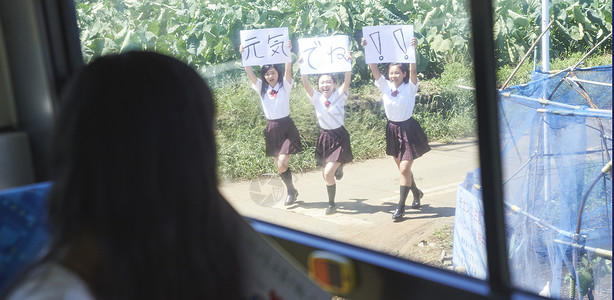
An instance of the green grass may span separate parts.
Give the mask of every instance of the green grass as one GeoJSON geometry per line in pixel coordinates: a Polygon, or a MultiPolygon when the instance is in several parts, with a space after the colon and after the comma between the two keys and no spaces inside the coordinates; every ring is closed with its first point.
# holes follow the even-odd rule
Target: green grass
{"type": "Polygon", "coordinates": [[[443,226],[438,228],[434,230],[433,235],[437,243],[444,247],[451,248],[453,245],[453,226],[447,225],[449,224],[444,224],[443,226]]]}

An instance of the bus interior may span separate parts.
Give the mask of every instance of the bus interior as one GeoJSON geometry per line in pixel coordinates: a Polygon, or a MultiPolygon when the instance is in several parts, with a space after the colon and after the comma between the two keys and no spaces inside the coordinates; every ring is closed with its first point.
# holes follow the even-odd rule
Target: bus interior
{"type": "MultiPolygon", "coordinates": [[[[493,0],[468,0],[471,29],[474,62],[475,92],[481,186],[483,205],[486,243],[487,275],[483,280],[441,269],[338,241],[285,227],[255,218],[246,218],[252,228],[301,266],[302,270],[307,270],[309,258],[316,251],[349,260],[356,277],[350,288],[337,295],[345,299],[539,299],[540,295],[515,287],[510,276],[504,210],[500,141],[495,67],[497,63],[493,40],[493,0]]],[[[59,96],[71,76],[84,65],[74,1],[70,0],[1,0],[0,5],[0,191],[23,192],[20,187],[36,190],[33,197],[44,198],[50,174],[47,164],[50,158],[49,139],[59,96]]],[[[0,202],[0,218],[5,218],[6,209],[0,202]]],[[[32,205],[44,205],[43,200],[31,200],[32,205]]],[[[337,281],[337,289],[346,283],[337,281]]],[[[0,230],[0,238],[7,238],[0,230]]],[[[344,268],[342,263],[335,268],[344,268]]]]}

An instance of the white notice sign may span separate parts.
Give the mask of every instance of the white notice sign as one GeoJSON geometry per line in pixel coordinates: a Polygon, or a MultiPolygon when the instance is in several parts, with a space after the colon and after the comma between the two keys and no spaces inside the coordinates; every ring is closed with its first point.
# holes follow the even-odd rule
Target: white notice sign
{"type": "Polygon", "coordinates": [[[364,48],[366,63],[415,63],[415,48],[411,46],[411,41],[414,36],[413,25],[387,25],[385,26],[367,26],[363,27],[363,36],[367,44],[364,48]]]}
{"type": "Polygon", "coordinates": [[[242,58],[243,66],[247,66],[284,63],[291,61],[291,51],[287,44],[289,40],[288,27],[282,28],[259,29],[253,30],[240,30],[240,39],[243,47],[242,58]]]}
{"type": "Polygon", "coordinates": [[[298,40],[299,51],[302,57],[302,62],[300,66],[300,73],[304,75],[311,74],[318,74],[340,72],[351,71],[351,60],[347,60],[347,56],[349,52],[349,36],[341,35],[339,36],[333,36],[317,38],[303,38],[298,40]]]}

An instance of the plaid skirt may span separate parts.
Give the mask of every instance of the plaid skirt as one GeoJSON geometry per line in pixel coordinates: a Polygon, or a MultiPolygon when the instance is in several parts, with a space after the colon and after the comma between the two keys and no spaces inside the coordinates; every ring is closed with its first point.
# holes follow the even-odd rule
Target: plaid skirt
{"type": "Polygon", "coordinates": [[[342,126],[338,128],[329,130],[322,129],[321,128],[315,151],[316,166],[323,166],[329,162],[340,162],[343,164],[353,161],[353,156],[350,143],[350,138],[349,134],[345,128],[342,126]]]}
{"type": "Polygon", "coordinates": [[[407,160],[414,160],[431,150],[425,132],[417,121],[413,117],[407,120],[399,122],[388,121],[386,131],[386,154],[395,157],[400,161],[407,160]]]}
{"type": "Polygon", "coordinates": [[[289,116],[280,119],[272,120],[268,120],[264,133],[266,148],[266,156],[271,156],[276,157],[282,154],[295,154],[302,151],[303,149],[298,130],[290,117],[289,116]]]}

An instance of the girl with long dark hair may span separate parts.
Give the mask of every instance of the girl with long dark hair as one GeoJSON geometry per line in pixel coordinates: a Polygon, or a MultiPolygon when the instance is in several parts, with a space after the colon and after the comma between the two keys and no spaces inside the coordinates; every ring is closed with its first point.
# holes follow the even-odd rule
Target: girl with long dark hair
{"type": "MultiPolygon", "coordinates": [[[[259,94],[262,106],[267,122],[265,131],[266,155],[273,157],[277,170],[286,186],[287,192],[287,197],[284,204],[289,205],[293,204],[298,196],[298,192],[293,184],[292,173],[289,167],[290,155],[301,152],[303,149],[298,130],[293,121],[289,115],[289,96],[293,85],[292,74],[292,62],[286,62],[284,72],[276,65],[265,65],[261,67],[259,77],[256,76],[251,66],[246,66],[245,70],[248,77],[252,83],[252,88],[259,94]]],[[[289,40],[286,45],[291,49],[291,43],[289,40]]],[[[240,45],[240,54],[244,50],[242,45],[240,45]]]]}
{"type": "MultiPolygon", "coordinates": [[[[388,120],[386,130],[386,154],[392,156],[399,170],[400,176],[400,197],[395,211],[391,217],[396,221],[401,220],[405,212],[405,202],[410,190],[413,195],[412,208],[417,209],[421,206],[420,200],[423,196],[423,192],[417,188],[411,168],[414,160],[420,157],[430,150],[427,137],[421,126],[412,116],[418,84],[416,64],[391,63],[386,66],[385,76],[382,75],[377,64],[371,63],[369,67],[375,80],[375,86],[381,91],[386,115],[388,120]]],[[[416,47],[416,38],[411,40],[411,47],[416,47]]],[[[366,47],[366,42],[363,37],[361,44],[366,47]]]]}
{"type": "Polygon", "coordinates": [[[50,193],[48,219],[52,241],[45,257],[28,271],[12,288],[7,299],[240,299],[240,289],[235,226],[242,220],[218,192],[213,96],[205,81],[189,66],[171,57],[147,52],[130,52],[99,58],[79,72],[61,100],[53,137],[53,185],[50,193]]]}

